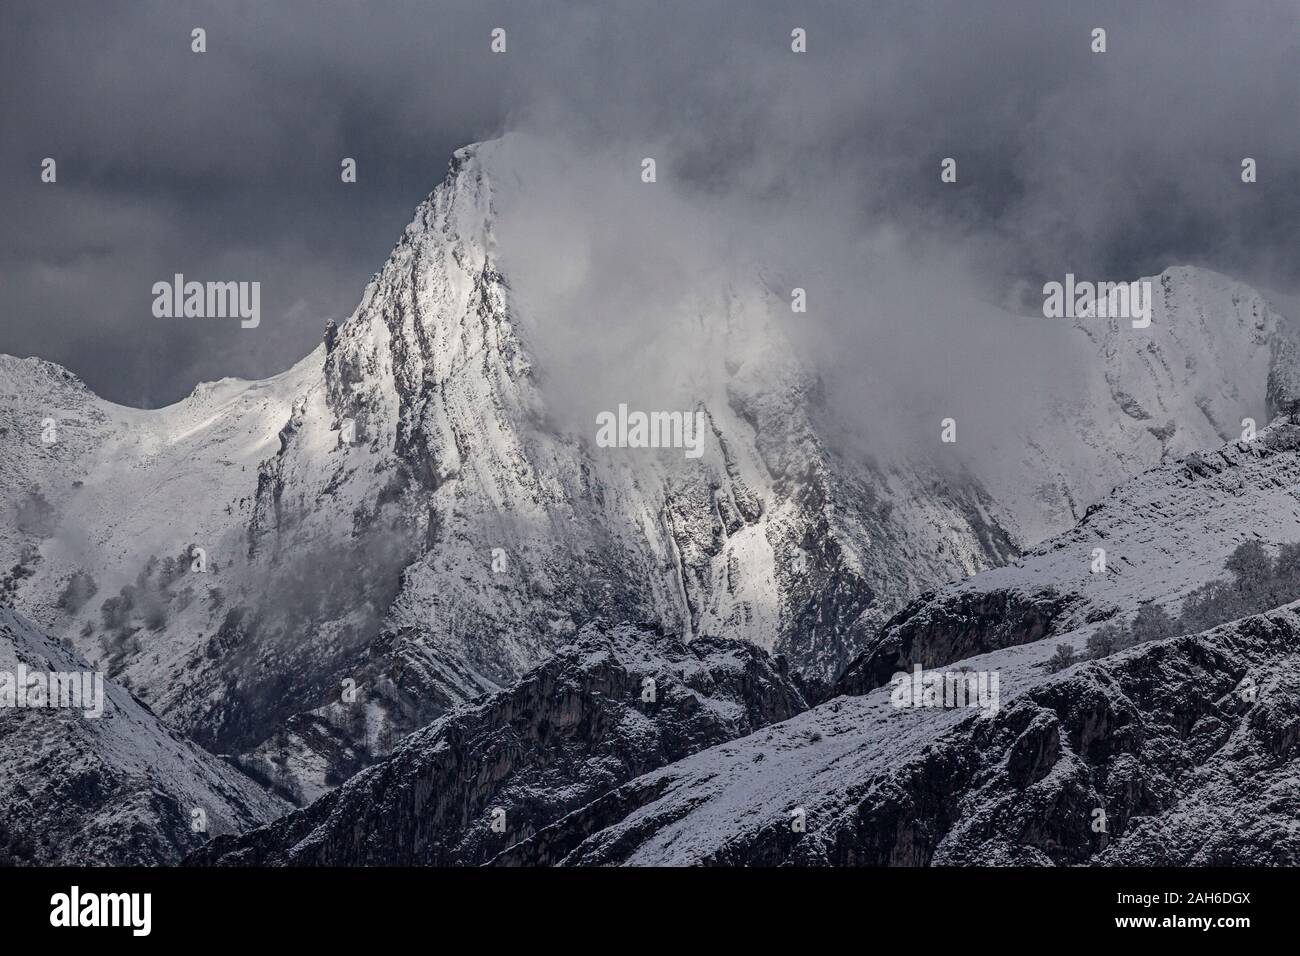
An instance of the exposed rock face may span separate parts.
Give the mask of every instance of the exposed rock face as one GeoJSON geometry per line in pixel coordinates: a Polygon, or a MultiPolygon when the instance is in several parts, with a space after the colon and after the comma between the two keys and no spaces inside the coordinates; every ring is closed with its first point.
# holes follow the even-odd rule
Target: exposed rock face
{"type": "MultiPolygon", "coordinates": [[[[171,730],[123,689],[109,682],[103,687],[103,716],[87,717],[82,709],[0,707],[0,865],[170,865],[214,835],[237,833],[279,817],[291,807],[264,792],[237,771],[171,730]]],[[[20,664],[30,672],[72,673],[92,670],[84,660],[44,635],[14,611],[0,609],[0,671],[12,677],[20,664]]]]}
{"type": "Polygon", "coordinates": [[[1014,590],[962,590],[940,596],[927,594],[892,618],[834,684],[834,693],[858,695],[886,684],[894,673],[909,671],[918,663],[925,668],[936,668],[990,651],[1039,640],[1051,633],[1053,623],[1062,615],[1070,600],[1049,587],[1028,595],[1014,590]]]}
{"type": "Polygon", "coordinates": [[[687,645],[655,628],[622,626],[606,632],[591,626],[577,640],[509,688],[457,710],[405,739],[388,757],[308,807],[243,837],[214,840],[187,862],[224,865],[425,865],[478,864],[638,775],[794,715],[807,706],[784,665],[748,643],[703,637],[687,645]],[[498,830],[493,830],[493,813],[502,810],[498,830]]]}

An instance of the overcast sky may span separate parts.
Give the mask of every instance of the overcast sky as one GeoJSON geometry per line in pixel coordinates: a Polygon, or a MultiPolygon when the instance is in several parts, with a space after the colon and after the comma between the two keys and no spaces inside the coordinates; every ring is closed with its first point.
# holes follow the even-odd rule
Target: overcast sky
{"type": "Polygon", "coordinates": [[[1190,261],[1293,296],[1300,285],[1300,10],[1295,0],[1052,2],[906,0],[902,2],[555,2],[271,0],[209,3],[53,0],[0,7],[0,351],[59,361],[112,401],[151,408],[180,399],[202,380],[273,375],[315,347],[326,319],[345,319],[458,146],[520,128],[541,133],[571,152],[577,168],[592,151],[661,156],[674,189],[719,211],[806,206],[820,236],[878,235],[882,225],[930,247],[950,241],[971,250],[991,290],[1075,273],[1118,280],[1190,261]],[[151,286],[180,272],[193,279],[253,279],[262,283],[262,325],[155,319],[151,286]],[[958,157],[958,186],[939,183],[939,160],[958,157]],[[341,184],[338,163],[345,155],[358,159],[358,183],[341,184]],[[1258,161],[1259,183],[1242,185],[1239,164],[1246,155],[1258,161]],[[790,53],[790,29],[807,29],[808,53],[790,53]],[[1089,52],[1091,28],[1107,28],[1107,53],[1089,52]],[[40,183],[41,159],[57,159],[58,183],[40,183]],[[494,27],[508,31],[505,55],[488,49],[494,27]],[[192,28],[207,30],[207,53],[190,52],[192,28]]]}

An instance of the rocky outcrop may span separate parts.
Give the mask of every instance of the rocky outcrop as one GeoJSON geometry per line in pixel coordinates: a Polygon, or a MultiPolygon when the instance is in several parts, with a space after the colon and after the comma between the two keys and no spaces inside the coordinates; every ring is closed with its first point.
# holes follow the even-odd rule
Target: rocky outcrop
{"type": "Polygon", "coordinates": [[[422,728],[460,703],[501,689],[439,646],[428,629],[407,628],[385,632],[353,660],[337,669],[331,680],[338,691],[330,703],[289,717],[284,726],[248,753],[238,755],[233,761],[245,772],[298,806],[305,806],[389,752],[401,737],[396,728],[422,728]],[[357,684],[358,675],[370,675],[365,684],[357,684]]]}
{"type": "Polygon", "coordinates": [[[465,865],[481,863],[640,774],[792,716],[807,706],[784,664],[747,643],[703,637],[686,644],[654,627],[619,626],[608,631],[591,625],[571,644],[509,688],[455,711],[407,738],[385,759],[302,810],[244,836],[214,840],[187,861],[198,865],[465,865]]]}

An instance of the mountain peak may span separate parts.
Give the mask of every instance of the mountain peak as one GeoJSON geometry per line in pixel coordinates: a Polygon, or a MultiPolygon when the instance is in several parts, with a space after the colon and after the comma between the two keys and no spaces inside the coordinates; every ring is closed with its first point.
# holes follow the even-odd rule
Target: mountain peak
{"type": "MultiPolygon", "coordinates": [[[[1216,445],[1245,413],[1263,417],[1275,351],[1273,315],[1251,295],[1214,275],[1181,268],[1161,277],[1150,330],[1123,329],[1106,321],[1055,330],[1077,387],[1054,402],[1029,403],[1019,423],[971,423],[1000,428],[1001,446],[974,465],[885,449],[849,450],[829,422],[819,381],[771,314],[781,302],[756,274],[707,272],[698,284],[714,291],[670,296],[650,338],[637,327],[600,371],[583,360],[555,361],[564,347],[583,357],[588,342],[557,330],[572,292],[598,280],[602,232],[568,237],[558,253],[553,229],[519,239],[513,219],[525,201],[531,229],[555,197],[525,187],[540,146],[515,134],[459,150],[346,321],[295,367],[265,382],[217,381],[168,409],[137,411],[103,402],[49,368],[35,376],[59,383],[59,441],[41,445],[27,388],[11,388],[0,438],[0,466],[30,520],[0,530],[8,598],[206,746],[281,767],[283,789],[304,799],[386,752],[396,738],[476,696],[508,685],[597,619],[654,621],[674,635],[744,640],[783,657],[810,681],[830,681],[895,613],[924,590],[1011,561],[1026,547],[1066,528],[1125,479],[1195,447],[1216,445]],[[599,444],[593,415],[623,406],[641,413],[701,415],[699,457],[678,448],[599,444]],[[353,680],[368,700],[365,722],[337,696],[341,680],[353,680]],[[75,575],[92,578],[100,592],[82,607],[63,598],[75,575]],[[556,394],[574,381],[599,404],[572,414],[556,394]],[[514,242],[547,248],[543,275],[514,242]],[[178,556],[186,568],[201,548],[209,569],[177,577],[178,556]],[[560,295],[541,306],[538,282],[560,295]]],[[[619,167],[615,195],[652,196],[633,171],[619,167]]],[[[45,365],[7,360],[0,367],[29,379],[45,365]]],[[[606,332],[598,314],[589,337],[606,332]]]]}

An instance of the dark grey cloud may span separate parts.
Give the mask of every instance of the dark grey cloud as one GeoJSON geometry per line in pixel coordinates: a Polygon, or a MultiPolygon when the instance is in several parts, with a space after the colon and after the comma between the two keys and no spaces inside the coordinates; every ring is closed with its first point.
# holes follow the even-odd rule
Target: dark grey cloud
{"type": "Polygon", "coordinates": [[[0,351],[47,357],[70,367],[108,398],[140,406],[174,402],[203,378],[265,376],[288,366],[313,346],[326,319],[345,317],[456,146],[520,127],[571,150],[575,174],[587,157],[661,155],[672,187],[733,224],[716,232],[732,238],[759,224],[765,249],[801,246],[832,269],[853,269],[853,249],[878,249],[881,228],[892,229],[891,249],[954,247],[992,300],[1013,283],[1073,272],[1132,276],[1192,261],[1292,295],[1300,285],[1300,92],[1300,26],[1290,1],[1061,3],[958,0],[889,3],[687,2],[278,2],[261,3],[89,2],[5,6],[0,52],[0,351]],[[262,281],[262,326],[157,320],[150,313],[150,286],[175,274],[262,281]],[[939,183],[938,162],[947,155],[960,162],[956,188],[939,183]],[[342,156],[357,157],[360,182],[344,187],[337,174],[342,156]],[[1237,171],[1243,155],[1259,161],[1260,182],[1243,187],[1237,171]],[[489,31],[499,25],[508,31],[508,54],[489,53],[489,31]],[[195,25],[207,29],[209,53],[191,54],[188,36],[195,25]],[[38,182],[44,155],[59,160],[59,184],[38,182]],[[1107,28],[1109,52],[1089,52],[1088,30],[1107,28]],[[808,30],[809,53],[789,53],[793,26],[808,30]]]}

